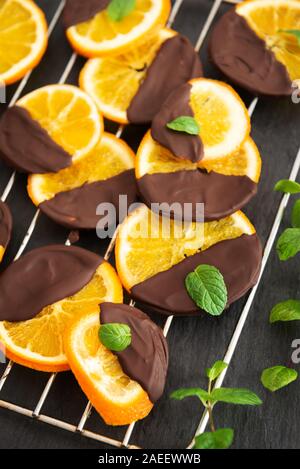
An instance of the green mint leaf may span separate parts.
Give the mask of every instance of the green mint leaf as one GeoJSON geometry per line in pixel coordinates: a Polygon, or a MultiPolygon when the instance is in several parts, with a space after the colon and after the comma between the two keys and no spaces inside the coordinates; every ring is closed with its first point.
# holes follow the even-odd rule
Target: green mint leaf
{"type": "Polygon", "coordinates": [[[198,307],[204,310],[208,313],[214,316],[218,316],[221,315],[225,308],[227,303],[227,289],[222,275],[216,267],[204,264],[198,266],[195,271],[188,274],[185,280],[186,289],[191,297],[198,307]]]}
{"type": "Polygon", "coordinates": [[[232,444],[234,436],[234,431],[230,428],[222,428],[224,429],[219,429],[214,432],[206,432],[199,435],[195,438],[195,444],[193,449],[225,449],[229,448],[232,444]]]}
{"type": "Polygon", "coordinates": [[[131,332],[130,327],[126,324],[112,323],[110,324],[105,324],[100,326],[99,333],[99,338],[102,344],[111,351],[120,352],[126,349],[131,343],[131,332]]]}
{"type": "Polygon", "coordinates": [[[118,22],[122,20],[132,12],[136,6],[136,0],[111,0],[111,1],[107,9],[107,11],[109,18],[113,21],[118,22]]]}
{"type": "Polygon", "coordinates": [[[292,211],[292,226],[295,228],[300,228],[300,199],[294,203],[294,205],[292,211]]]}
{"type": "Polygon", "coordinates": [[[277,242],[277,252],[280,260],[285,261],[295,256],[300,250],[300,228],[288,228],[282,233],[277,242]]]}
{"type": "Polygon", "coordinates": [[[273,392],[278,390],[286,386],[297,379],[298,375],[297,371],[283,366],[276,366],[271,368],[265,369],[262,373],[261,377],[261,381],[264,387],[273,392]]]}
{"type": "Polygon", "coordinates": [[[271,324],[280,321],[285,321],[283,322],[289,321],[300,320],[300,300],[289,300],[276,304],[271,311],[269,320],[271,324]]]}
{"type": "Polygon", "coordinates": [[[182,132],[187,133],[191,135],[199,135],[200,131],[200,129],[199,125],[195,119],[193,117],[189,116],[180,116],[175,119],[167,124],[167,127],[172,130],[179,132],[182,132]]]}
{"type": "Polygon", "coordinates": [[[204,403],[208,400],[210,396],[208,392],[200,388],[182,388],[172,392],[170,396],[172,399],[181,400],[188,397],[197,397],[204,403]]]}
{"type": "Polygon", "coordinates": [[[225,362],[221,361],[216,361],[211,368],[207,368],[206,371],[206,376],[212,381],[216,380],[223,370],[227,368],[228,366],[225,362]]]}
{"type": "Polygon", "coordinates": [[[223,402],[232,404],[243,405],[258,405],[263,404],[261,400],[255,393],[251,391],[246,389],[230,388],[217,388],[212,391],[211,395],[211,399],[214,403],[219,402],[223,402]]]}
{"type": "Polygon", "coordinates": [[[292,29],[280,29],[279,32],[280,32],[288,34],[294,35],[298,41],[298,42],[300,46],[300,30],[294,29],[296,30],[292,29]]]}
{"type": "Polygon", "coordinates": [[[300,184],[294,181],[284,179],[277,182],[274,187],[274,190],[277,191],[285,193],[294,194],[300,193],[300,184]]]}

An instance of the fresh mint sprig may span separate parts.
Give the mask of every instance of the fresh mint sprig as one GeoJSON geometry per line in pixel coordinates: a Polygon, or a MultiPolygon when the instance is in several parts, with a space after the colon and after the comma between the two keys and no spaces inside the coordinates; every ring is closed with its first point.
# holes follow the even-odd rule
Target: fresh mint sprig
{"type": "Polygon", "coordinates": [[[236,388],[218,388],[212,389],[213,384],[228,365],[224,362],[218,361],[205,371],[208,378],[208,389],[196,388],[183,388],[173,392],[170,397],[177,400],[181,400],[187,397],[197,397],[207,410],[209,416],[210,432],[206,432],[196,436],[195,441],[194,449],[224,449],[229,448],[232,444],[234,436],[234,430],[230,428],[216,429],[213,417],[213,407],[219,402],[241,405],[249,405],[253,406],[262,404],[261,400],[256,394],[249,390],[236,388]]]}
{"type": "Polygon", "coordinates": [[[204,310],[211,315],[218,316],[222,314],[227,304],[227,297],[228,299],[227,290],[223,276],[217,268],[213,266],[203,264],[198,266],[195,271],[188,274],[185,281],[186,288],[189,294],[198,307],[204,310]]]}
{"type": "Polygon", "coordinates": [[[109,323],[100,326],[99,333],[99,339],[102,344],[111,351],[120,352],[126,349],[131,343],[131,331],[130,327],[126,324],[116,323],[109,323]]]}
{"type": "Polygon", "coordinates": [[[125,18],[127,16],[135,9],[136,5],[136,0],[111,0],[111,1],[107,9],[107,12],[109,17],[112,21],[119,22],[125,18]]]}
{"type": "Polygon", "coordinates": [[[166,124],[168,128],[174,131],[186,133],[192,135],[199,135],[200,131],[200,127],[196,119],[190,116],[180,116],[166,124]]]}
{"type": "Polygon", "coordinates": [[[293,369],[282,366],[273,366],[275,367],[268,368],[263,371],[261,377],[261,381],[264,387],[272,392],[274,392],[288,385],[297,379],[298,375],[297,371],[293,369]]]}

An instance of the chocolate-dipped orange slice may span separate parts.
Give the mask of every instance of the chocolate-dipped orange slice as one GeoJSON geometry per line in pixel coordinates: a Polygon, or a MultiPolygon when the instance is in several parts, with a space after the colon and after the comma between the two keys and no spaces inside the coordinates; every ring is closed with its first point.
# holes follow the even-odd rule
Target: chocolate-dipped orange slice
{"type": "Polygon", "coordinates": [[[0,262],[2,261],[4,254],[10,240],[12,228],[12,218],[11,213],[8,207],[4,202],[0,201],[0,262]]]}
{"type": "Polygon", "coordinates": [[[97,144],[102,135],[103,129],[103,120],[91,98],[81,90],[74,86],[68,85],[50,85],[34,91],[23,97],[13,106],[7,109],[0,122],[0,155],[5,162],[19,171],[30,173],[44,173],[58,171],[71,165],[73,161],[78,161],[89,153],[97,144]]]}
{"type": "Polygon", "coordinates": [[[297,85],[293,86],[293,81],[299,80],[300,62],[300,45],[297,33],[300,29],[300,1],[286,0],[256,0],[242,2],[223,16],[216,25],[212,33],[210,43],[210,55],[216,66],[231,80],[236,84],[256,94],[275,96],[291,95],[297,85]]]}
{"type": "Polygon", "coordinates": [[[125,288],[129,291],[133,298],[146,304],[164,314],[187,315],[200,315],[201,311],[189,296],[185,287],[185,277],[199,265],[206,264],[215,266],[223,275],[228,291],[228,305],[243,296],[257,281],[260,270],[262,251],[260,242],[253,226],[242,212],[238,212],[217,222],[195,223],[184,223],[171,220],[165,217],[160,217],[143,205],[129,215],[122,225],[118,233],[116,248],[116,262],[118,273],[125,288]]]}
{"type": "Polygon", "coordinates": [[[70,167],[55,173],[30,175],[28,182],[28,192],[33,202],[37,206],[48,216],[58,223],[69,228],[86,229],[93,229],[100,226],[103,219],[103,229],[115,220],[107,221],[107,211],[98,212],[97,207],[102,203],[111,204],[115,207],[119,218],[119,196],[127,196],[125,210],[135,201],[137,194],[134,172],[134,154],[127,144],[122,140],[109,133],[104,133],[102,139],[91,153],[80,161],[76,162],[70,167]]]}
{"type": "Polygon", "coordinates": [[[164,26],[167,21],[171,8],[171,4],[170,0],[139,0],[135,2],[122,2],[106,0],[67,0],[64,11],[64,23],[67,37],[75,51],[84,56],[89,57],[96,57],[104,55],[112,55],[135,47],[148,34],[150,34],[164,26]]]}
{"type": "Polygon", "coordinates": [[[162,395],[165,384],[168,365],[168,346],[161,330],[148,316],[138,309],[123,304],[103,303],[100,306],[100,322],[98,312],[84,314],[74,320],[66,330],[64,343],[69,364],[81,387],[95,408],[108,425],[125,425],[146,417],[152,409],[153,405],[162,395]],[[99,339],[99,327],[108,324],[124,324],[130,327],[131,340],[130,345],[122,351],[113,352],[104,346],[99,339]]]}
{"type": "Polygon", "coordinates": [[[197,163],[175,157],[171,152],[154,141],[149,131],[142,141],[137,153],[136,166],[136,172],[137,184],[140,195],[149,208],[163,214],[181,218],[186,204],[190,204],[189,220],[199,221],[199,214],[204,215],[205,221],[216,220],[226,217],[243,207],[256,193],[261,170],[261,159],[257,148],[253,140],[249,137],[239,150],[224,160],[215,163],[203,160],[197,163]],[[198,204],[204,204],[203,210],[198,204]],[[168,211],[168,207],[172,207],[172,212],[168,211]]]}
{"type": "Polygon", "coordinates": [[[31,368],[43,371],[61,371],[69,368],[63,346],[63,333],[70,320],[81,313],[99,310],[98,304],[104,301],[122,302],[122,287],[113,267],[96,254],[74,246],[53,245],[32,250],[10,265],[0,276],[0,340],[5,348],[7,356],[18,363],[31,368]]]}
{"type": "Polygon", "coordinates": [[[35,3],[29,0],[2,0],[0,3],[0,22],[1,26],[0,33],[0,84],[10,84],[15,82],[22,78],[27,72],[37,66],[41,59],[47,47],[47,23],[43,12],[35,3]]]}
{"type": "Polygon", "coordinates": [[[250,134],[250,119],[244,103],[235,91],[225,83],[209,79],[199,78],[192,80],[176,89],[166,100],[152,122],[151,135],[155,141],[169,150],[178,158],[189,160],[194,163],[201,160],[210,162],[224,160],[239,150],[250,134]],[[193,120],[196,130],[189,130],[170,128],[177,120],[193,120]]]}
{"type": "Polygon", "coordinates": [[[151,122],[170,93],[179,86],[193,78],[202,76],[202,68],[199,57],[188,39],[172,30],[164,28],[148,38],[134,49],[116,56],[90,59],[84,67],[80,75],[80,87],[93,97],[101,112],[109,119],[121,123],[133,123],[137,124],[151,122]]]}

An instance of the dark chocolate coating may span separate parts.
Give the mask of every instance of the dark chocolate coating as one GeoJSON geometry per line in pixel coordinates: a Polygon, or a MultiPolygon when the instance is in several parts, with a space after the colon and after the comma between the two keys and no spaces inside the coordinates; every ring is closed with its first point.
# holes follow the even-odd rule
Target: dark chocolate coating
{"type": "Polygon", "coordinates": [[[101,257],[89,251],[75,246],[51,245],[33,250],[11,264],[0,276],[0,320],[12,322],[25,321],[34,318],[43,308],[77,293],[91,281],[98,267],[103,261],[101,257]]]}
{"type": "Polygon", "coordinates": [[[209,49],[211,58],[214,64],[231,80],[236,84],[246,89],[255,94],[275,96],[290,96],[293,90],[291,80],[284,65],[278,61],[275,55],[271,50],[267,49],[265,42],[254,32],[248,24],[246,19],[236,13],[235,8],[233,8],[222,17],[215,26],[211,36],[209,49]]]}
{"type": "Polygon", "coordinates": [[[65,28],[68,29],[68,28],[83,22],[90,20],[97,14],[103,10],[106,9],[110,2],[110,0],[66,0],[66,4],[64,8],[63,15],[63,23],[65,28]]]}
{"type": "Polygon", "coordinates": [[[173,92],[169,96],[162,106],[159,112],[154,118],[152,123],[151,134],[154,140],[172,152],[177,157],[183,159],[187,159],[193,162],[198,162],[204,157],[204,150],[203,143],[199,135],[196,136],[185,133],[172,130],[167,127],[168,123],[181,116],[189,116],[194,117],[193,111],[190,105],[190,99],[191,85],[186,83],[173,92]]]}
{"type": "Polygon", "coordinates": [[[260,241],[257,235],[244,235],[235,239],[221,241],[208,249],[187,258],[167,271],[159,273],[143,282],[134,286],[131,291],[133,298],[150,306],[164,314],[185,315],[199,315],[203,311],[198,308],[189,295],[185,287],[185,278],[191,272],[200,264],[205,264],[212,265],[219,269],[223,275],[228,292],[228,306],[232,303],[244,295],[250,288],[256,284],[260,271],[262,255],[262,249],[260,241]]]}
{"type": "Polygon", "coordinates": [[[123,370],[130,378],[139,383],[148,394],[152,403],[154,403],[160,398],[163,393],[165,385],[169,359],[167,342],[160,327],[155,324],[148,316],[138,309],[127,305],[110,303],[101,303],[100,321],[102,324],[113,323],[118,323],[127,324],[131,330],[131,345],[123,351],[119,352],[114,352],[117,356],[123,370]]]}
{"type": "Polygon", "coordinates": [[[0,245],[4,248],[6,248],[10,240],[12,228],[12,218],[11,213],[8,207],[5,203],[0,200],[0,245]]]}
{"type": "MultiPolygon", "coordinates": [[[[172,173],[163,173],[147,174],[137,180],[139,191],[145,203],[149,206],[154,203],[158,204],[165,203],[172,204],[176,202],[180,204],[181,208],[178,213],[170,214],[177,218],[182,219],[185,202],[192,204],[192,217],[184,217],[194,221],[203,221],[197,218],[197,203],[204,203],[204,217],[205,221],[217,220],[222,218],[235,212],[244,206],[257,192],[257,184],[246,176],[230,176],[212,172],[208,173],[197,170],[183,170],[172,173]]],[[[163,212],[165,216],[171,213],[163,212]]]]}
{"type": "Polygon", "coordinates": [[[127,117],[129,122],[137,124],[151,122],[154,117],[159,111],[162,105],[169,95],[177,88],[191,79],[203,76],[203,70],[199,57],[190,41],[182,35],[179,34],[166,40],[160,48],[155,58],[147,71],[146,76],[137,93],[134,97],[127,111],[127,117]]]}
{"type": "Polygon", "coordinates": [[[0,122],[0,157],[9,165],[21,172],[30,173],[39,173],[56,172],[71,165],[72,158],[61,146],[57,144],[41,126],[38,122],[34,120],[26,109],[18,106],[14,106],[7,109],[0,122]]]}
{"type": "Polygon", "coordinates": [[[67,191],[58,193],[51,199],[41,203],[39,207],[45,214],[58,223],[68,228],[72,229],[76,228],[81,229],[95,229],[102,217],[96,214],[97,206],[101,203],[111,203],[117,210],[117,217],[119,217],[118,209],[119,205],[119,195],[127,195],[128,206],[135,202],[137,195],[136,181],[134,175],[134,169],[127,170],[115,176],[105,180],[83,185],[83,186],[67,191]]]}

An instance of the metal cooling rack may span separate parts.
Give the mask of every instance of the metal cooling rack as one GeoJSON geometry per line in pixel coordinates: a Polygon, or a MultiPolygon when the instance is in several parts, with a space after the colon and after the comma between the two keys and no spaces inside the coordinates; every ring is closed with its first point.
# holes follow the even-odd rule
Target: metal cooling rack
{"type": "MultiPolygon", "coordinates": [[[[58,373],[52,373],[49,378],[34,408],[29,409],[5,400],[0,400],[0,407],[30,418],[35,419],[61,429],[74,433],[78,433],[86,437],[117,448],[139,449],[139,447],[130,443],[135,424],[129,425],[122,439],[115,439],[86,429],[86,424],[93,406],[88,402],[78,424],[71,424],[65,421],[43,414],[42,410],[58,373]]],[[[291,195],[285,194],[282,198],[266,243],[263,256],[261,273],[257,284],[251,291],[241,313],[223,359],[229,366],[232,359],[252,305],[263,275],[287,206],[291,195]]],[[[195,45],[195,50],[199,52],[206,38],[211,26],[223,3],[239,4],[239,0],[214,0],[209,13],[195,45]]],[[[26,248],[35,229],[40,213],[37,209],[14,259],[18,259],[26,248]]],[[[8,106],[13,106],[22,94],[32,75],[31,70],[23,79],[16,90],[8,106]]],[[[66,65],[59,82],[61,84],[65,83],[73,68],[77,58],[77,53],[72,53],[66,65]]],[[[59,5],[49,25],[47,36],[51,36],[64,8],[65,0],[61,0],[59,5]]],[[[16,172],[12,172],[0,200],[5,201],[14,188],[16,176],[16,172]]],[[[14,365],[13,361],[9,361],[0,379],[0,394],[9,377],[14,365]]],[[[168,26],[172,26],[185,0],[175,0],[168,26]]],[[[290,173],[289,179],[295,181],[300,168],[300,147],[290,173]]],[[[208,423],[208,414],[205,410],[199,423],[195,436],[205,431],[208,423]]],[[[165,322],[163,329],[164,335],[167,336],[175,318],[171,315],[165,322]]],[[[109,245],[104,257],[109,260],[113,252],[117,230],[109,245]]],[[[221,387],[226,376],[228,368],[226,368],[215,383],[215,388],[221,387]]],[[[251,117],[254,113],[259,99],[255,97],[248,108],[251,117]]],[[[115,136],[121,137],[125,126],[119,126],[115,136]]],[[[71,245],[68,238],[65,245],[71,245]]],[[[194,441],[187,447],[192,448],[194,441]]]]}

